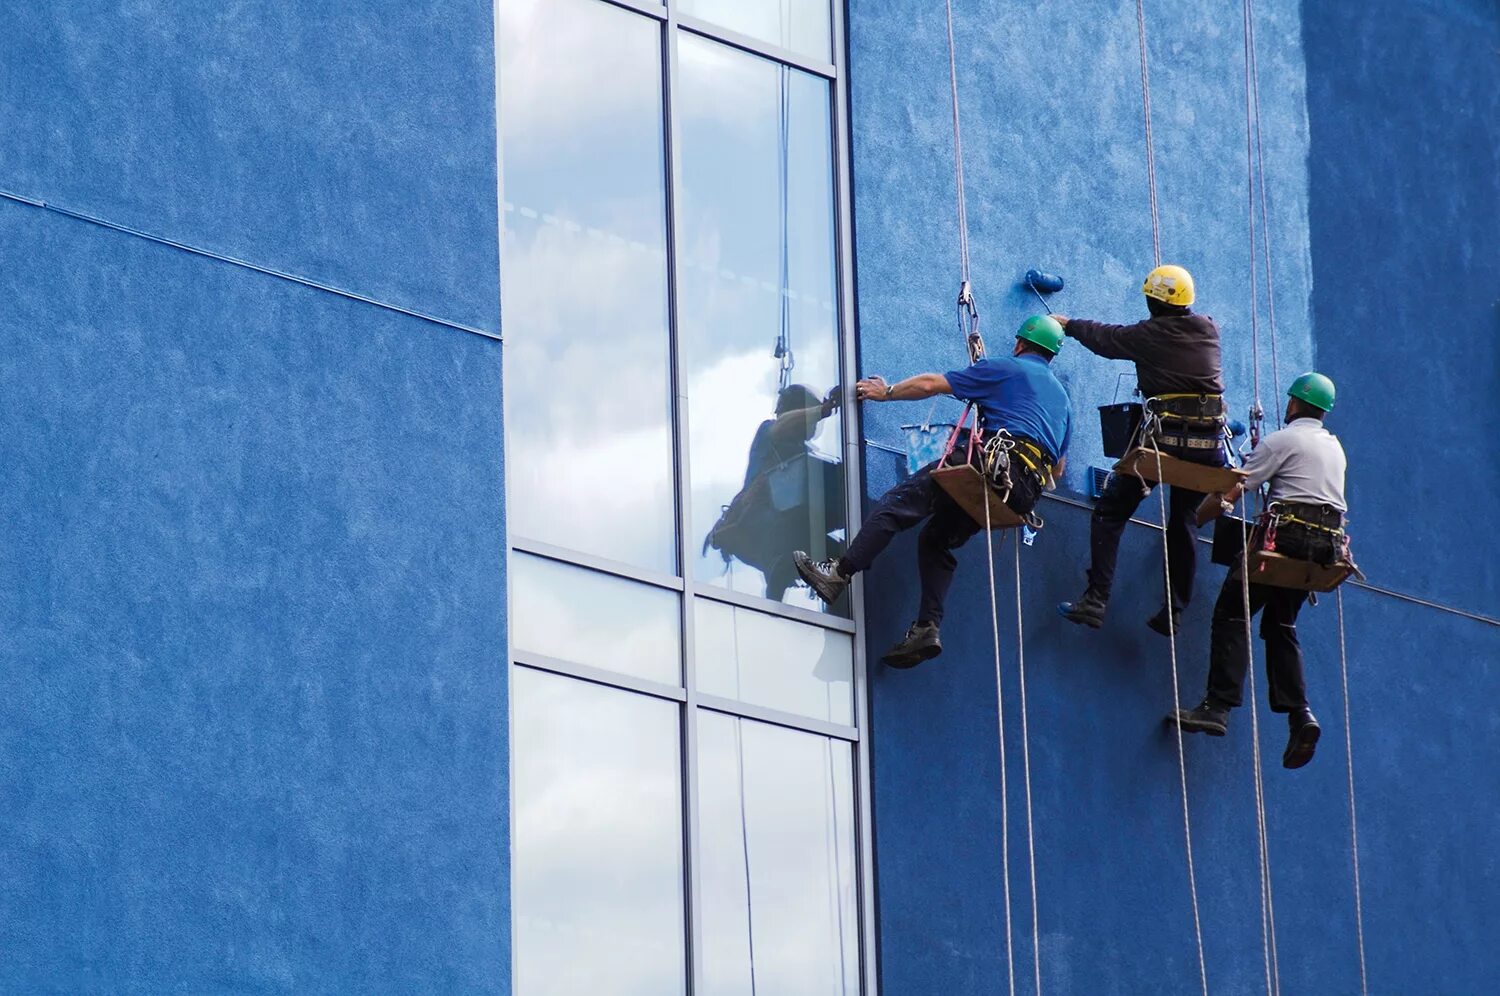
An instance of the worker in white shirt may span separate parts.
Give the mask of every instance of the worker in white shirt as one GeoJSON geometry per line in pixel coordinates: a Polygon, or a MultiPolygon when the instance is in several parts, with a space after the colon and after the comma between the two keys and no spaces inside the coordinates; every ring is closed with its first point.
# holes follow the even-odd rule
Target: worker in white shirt
{"type": "MultiPolygon", "coordinates": [[[[1335,399],[1334,383],[1320,373],[1299,375],[1289,389],[1285,428],[1267,436],[1245,461],[1246,480],[1223,499],[1230,506],[1245,492],[1269,483],[1268,510],[1278,517],[1275,536],[1276,552],[1297,559],[1332,565],[1344,550],[1345,485],[1346,459],[1339,441],[1322,424],[1335,399]]],[[[1249,592],[1250,614],[1264,610],[1259,631],[1265,647],[1271,710],[1289,715],[1289,740],[1282,759],[1284,768],[1300,768],[1311,760],[1321,731],[1307,701],[1302,654],[1296,631],[1297,616],[1308,595],[1306,591],[1250,583],[1249,592]]],[[[1229,710],[1240,705],[1250,656],[1242,581],[1230,570],[1213,611],[1209,673],[1205,698],[1194,709],[1178,709],[1172,716],[1184,731],[1225,736],[1229,710]]]]}

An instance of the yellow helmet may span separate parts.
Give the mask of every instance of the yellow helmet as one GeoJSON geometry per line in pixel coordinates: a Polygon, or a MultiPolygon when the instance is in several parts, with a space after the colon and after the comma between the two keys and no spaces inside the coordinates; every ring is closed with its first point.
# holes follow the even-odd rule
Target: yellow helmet
{"type": "Polygon", "coordinates": [[[1159,266],[1152,270],[1145,279],[1142,290],[1145,295],[1170,305],[1189,306],[1195,302],[1194,282],[1191,274],[1183,267],[1169,264],[1159,266]]]}

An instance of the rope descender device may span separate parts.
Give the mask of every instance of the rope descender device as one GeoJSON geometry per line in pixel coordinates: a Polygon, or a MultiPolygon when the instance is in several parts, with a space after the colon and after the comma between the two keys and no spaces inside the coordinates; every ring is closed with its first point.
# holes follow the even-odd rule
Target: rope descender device
{"type": "Polygon", "coordinates": [[[970,282],[966,278],[961,283],[956,305],[959,330],[964,335],[970,363],[976,363],[985,357],[985,347],[980,332],[980,314],[974,299],[970,282]]]}

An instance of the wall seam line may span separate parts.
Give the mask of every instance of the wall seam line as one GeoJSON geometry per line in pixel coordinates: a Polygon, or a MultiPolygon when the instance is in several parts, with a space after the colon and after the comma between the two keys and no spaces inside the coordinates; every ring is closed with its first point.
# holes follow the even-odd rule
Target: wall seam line
{"type": "Polygon", "coordinates": [[[500,334],[384,301],[297,275],[160,236],[102,218],[22,195],[0,188],[0,198],[51,212],[65,217],[129,235],[191,254],[242,268],[316,290],[444,327],[503,342],[500,334]]]}

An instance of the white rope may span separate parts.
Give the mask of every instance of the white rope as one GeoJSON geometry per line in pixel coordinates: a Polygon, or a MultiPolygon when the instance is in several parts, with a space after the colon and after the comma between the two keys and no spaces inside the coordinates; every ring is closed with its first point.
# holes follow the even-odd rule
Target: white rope
{"type": "Polygon", "coordinates": [[[951,105],[955,159],[957,217],[959,233],[961,280],[967,285],[970,278],[970,264],[966,210],[963,157],[960,122],[958,89],[956,69],[956,52],[954,36],[952,0],[945,0],[947,19],[947,35],[950,75],[951,105]]]}
{"type": "Polygon", "coordinates": [[[1136,0],[1144,124],[1154,261],[1154,266],[1160,266],[1162,261],[1160,238],[1160,226],[1155,169],[1150,88],[1144,0],[1136,0]]]}
{"type": "Polygon", "coordinates": [[[1244,68],[1246,143],[1250,297],[1253,367],[1253,399],[1251,438],[1252,447],[1259,442],[1260,434],[1258,420],[1263,417],[1259,345],[1259,283],[1257,275],[1257,265],[1254,136],[1252,84],[1251,76],[1252,70],[1250,0],[1242,0],[1242,13],[1244,33],[1244,68]]]}
{"type": "MultiPolygon", "coordinates": [[[[1266,821],[1258,716],[1249,574],[1249,537],[1245,535],[1246,526],[1242,524],[1241,564],[1242,596],[1247,659],[1248,701],[1252,727],[1252,764],[1256,813],[1263,954],[1267,994],[1279,994],[1279,966],[1277,960],[1273,898],[1266,821]]],[[[1248,500],[1242,495],[1240,509],[1243,523],[1248,521],[1248,500]]]]}
{"type": "MultiPolygon", "coordinates": [[[[1253,0],[1246,0],[1250,7],[1247,22],[1250,78],[1254,104],[1255,140],[1261,216],[1261,235],[1264,254],[1264,264],[1269,324],[1273,386],[1279,391],[1282,382],[1280,377],[1272,257],[1261,125],[1260,94],[1257,51],[1255,39],[1253,0]]],[[[1282,410],[1277,405],[1275,412],[1278,429],[1282,424],[1282,410]]]]}
{"type": "Polygon", "coordinates": [[[994,549],[988,493],[985,497],[985,527],[995,669],[1000,772],[1001,808],[1002,870],[1005,910],[1004,917],[1006,940],[1007,970],[1010,996],[1015,995],[1008,844],[1008,793],[1005,750],[1005,731],[996,585],[994,563],[994,549]]]}
{"type": "MultiPolygon", "coordinates": [[[[1208,986],[1193,854],[1183,734],[1180,723],[1174,722],[1180,778],[1187,862],[1197,955],[1203,996],[1208,996],[1208,986]]],[[[1157,488],[1161,509],[1164,571],[1169,642],[1171,650],[1172,706],[1175,711],[1180,701],[1178,663],[1175,645],[1176,614],[1173,610],[1173,594],[1171,589],[1166,486],[1162,481],[1161,450],[1155,447],[1157,467],[1157,488]]]]}
{"type": "Polygon", "coordinates": [[[1031,899],[1033,954],[1035,992],[1040,996],[1041,988],[1038,901],[1033,822],[1027,698],[1021,584],[1021,543],[1013,543],[1015,550],[1015,582],[1018,668],[1021,703],[1021,719],[1026,809],[1026,823],[1031,899]]]}
{"type": "Polygon", "coordinates": [[[1368,988],[1362,910],[1361,881],[1358,840],[1354,771],[1352,751],[1351,714],[1349,700],[1347,654],[1345,639],[1344,608],[1341,587],[1336,592],[1342,688],[1344,701],[1347,772],[1356,922],[1361,986],[1361,993],[1368,996],[1368,988]]]}

